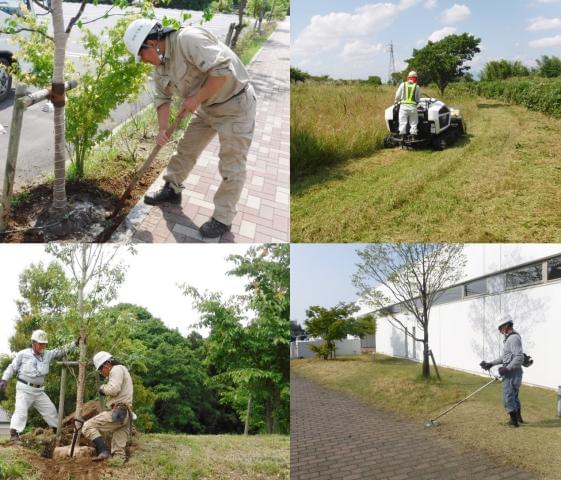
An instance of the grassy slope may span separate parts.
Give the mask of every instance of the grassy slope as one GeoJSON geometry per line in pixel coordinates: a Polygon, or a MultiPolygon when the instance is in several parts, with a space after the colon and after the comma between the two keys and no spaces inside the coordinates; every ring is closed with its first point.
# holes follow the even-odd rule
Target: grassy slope
{"type": "MultiPolygon", "coordinates": [[[[237,435],[204,435],[198,436],[153,434],[155,435],[142,435],[137,439],[138,445],[129,462],[123,467],[111,468],[109,474],[111,479],[120,480],[139,479],[148,480],[173,480],[177,479],[202,480],[287,480],[289,476],[289,436],[264,435],[244,437],[237,435]]],[[[17,454],[18,450],[13,447],[0,447],[0,475],[4,471],[24,480],[36,480],[39,473],[31,466],[36,462],[50,462],[54,460],[44,460],[26,450],[27,461],[22,460],[22,456],[17,454]]]]}
{"type": "MultiPolygon", "coordinates": [[[[441,426],[430,430],[460,443],[470,449],[481,450],[502,461],[536,472],[544,479],[561,479],[561,420],[555,416],[555,392],[543,389],[523,386],[521,392],[523,415],[527,424],[518,429],[505,427],[507,417],[502,407],[500,384],[493,384],[485,389],[440,420],[441,426]]],[[[438,369],[443,379],[442,385],[435,382],[428,383],[418,380],[421,365],[409,361],[376,355],[375,361],[369,356],[342,358],[336,361],[298,360],[291,363],[291,370],[328,387],[348,394],[373,406],[397,413],[420,424],[438,414],[488,381],[487,377],[481,377],[445,368],[438,369]]]]}
{"type": "MultiPolygon", "coordinates": [[[[552,242],[561,240],[561,217],[557,214],[561,199],[561,172],[558,137],[561,121],[517,106],[506,105],[496,101],[464,97],[444,99],[451,105],[460,105],[467,120],[469,137],[454,148],[442,152],[424,151],[381,150],[362,158],[342,161],[334,166],[317,169],[314,174],[298,178],[298,174],[293,174],[292,196],[291,239],[297,242],[413,241],[516,242],[552,242]]],[[[392,104],[392,91],[385,86],[385,105],[392,104]]],[[[369,111],[373,117],[383,116],[381,104],[377,111],[369,111]]],[[[319,123],[328,124],[328,120],[320,119],[319,123]]],[[[349,129],[361,128],[357,123],[349,129]]]]}

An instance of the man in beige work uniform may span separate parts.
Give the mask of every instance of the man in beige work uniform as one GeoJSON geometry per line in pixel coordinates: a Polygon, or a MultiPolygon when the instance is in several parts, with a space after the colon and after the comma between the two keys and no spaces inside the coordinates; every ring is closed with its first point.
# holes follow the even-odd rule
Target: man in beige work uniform
{"type": "Polygon", "coordinates": [[[107,405],[112,410],[103,412],[84,423],[83,430],[84,436],[93,442],[98,454],[93,460],[98,461],[110,458],[110,453],[100,432],[112,432],[111,454],[123,463],[126,459],[125,449],[131,421],[133,394],[133,385],[131,377],[127,368],[114,359],[110,353],[101,351],[94,355],[93,360],[95,368],[109,381],[100,387],[99,393],[107,397],[107,405]]]}
{"type": "Polygon", "coordinates": [[[246,176],[246,161],[255,126],[256,97],[245,67],[235,53],[202,27],[190,26],[176,31],[169,27],[163,27],[157,20],[137,19],[130,24],[124,36],[124,41],[128,49],[138,60],[155,65],[151,83],[159,125],[158,144],[163,146],[170,140],[168,134],[171,95],[177,95],[183,99],[180,114],[194,113],[193,118],[182,139],[178,142],[177,150],[171,158],[164,176],[165,186],[154,194],[145,195],[145,203],[152,205],[168,202],[181,203],[182,184],[194,166],[199,156],[214,136],[218,134],[220,143],[219,160],[219,170],[222,181],[214,196],[215,209],[212,218],[200,227],[201,234],[206,237],[217,237],[230,229],[246,176]]]}

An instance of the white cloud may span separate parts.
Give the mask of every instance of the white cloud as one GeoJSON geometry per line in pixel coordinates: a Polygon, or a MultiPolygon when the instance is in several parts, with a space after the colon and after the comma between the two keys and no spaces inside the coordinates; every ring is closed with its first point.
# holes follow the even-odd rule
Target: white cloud
{"type": "Polygon", "coordinates": [[[362,40],[356,40],[345,44],[341,55],[346,62],[357,61],[365,61],[372,60],[373,57],[383,52],[384,52],[384,44],[379,44],[371,45],[362,40]]]}
{"type": "Polygon", "coordinates": [[[561,34],[553,37],[547,37],[535,40],[529,42],[530,47],[535,48],[541,48],[554,47],[561,46],[561,34]]]}
{"type": "Polygon", "coordinates": [[[561,0],[536,0],[540,3],[545,4],[550,4],[561,3],[561,0]]]}
{"type": "Polygon", "coordinates": [[[425,0],[424,7],[424,8],[429,9],[431,9],[437,6],[437,0],[425,0]]]}
{"type": "Polygon", "coordinates": [[[366,36],[372,37],[390,26],[401,12],[416,5],[421,0],[401,0],[400,3],[382,3],[368,4],[360,7],[351,12],[332,12],[325,15],[315,15],[311,18],[309,23],[291,45],[291,58],[295,64],[307,58],[329,50],[337,49],[343,42],[366,36]]]}
{"type": "Polygon", "coordinates": [[[561,19],[557,18],[552,18],[538,17],[531,20],[526,30],[531,31],[538,31],[552,29],[561,27],[561,19]]]}
{"type": "Polygon", "coordinates": [[[428,41],[436,42],[440,40],[449,35],[453,34],[458,30],[454,27],[445,27],[441,29],[436,31],[435,31],[428,37],[428,41]]]}
{"type": "Polygon", "coordinates": [[[450,9],[444,10],[441,16],[441,22],[445,24],[457,23],[466,19],[471,15],[471,11],[466,5],[462,5],[454,4],[450,9]]]}

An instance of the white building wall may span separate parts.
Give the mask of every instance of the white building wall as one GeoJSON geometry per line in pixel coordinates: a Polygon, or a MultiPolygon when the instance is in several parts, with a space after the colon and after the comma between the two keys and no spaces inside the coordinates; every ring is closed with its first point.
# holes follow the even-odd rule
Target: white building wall
{"type": "MultiPolygon", "coordinates": [[[[533,357],[535,364],[524,370],[524,383],[553,388],[561,385],[561,370],[559,366],[558,353],[561,349],[561,280],[535,286],[531,286],[497,294],[469,298],[432,307],[429,328],[429,343],[438,365],[445,366],[482,374],[479,364],[482,359],[491,360],[501,356],[502,337],[497,330],[497,318],[502,314],[510,314],[514,321],[515,330],[521,334],[525,352],[533,357]]],[[[561,252],[561,245],[467,245],[465,251],[468,258],[465,278],[474,278],[561,252]]],[[[403,332],[393,327],[388,319],[379,319],[376,339],[378,352],[422,361],[422,343],[417,343],[415,355],[410,340],[406,351],[403,332]]],[[[414,322],[404,314],[399,317],[411,328],[414,322]]],[[[417,328],[417,337],[422,337],[422,331],[417,328]]]]}

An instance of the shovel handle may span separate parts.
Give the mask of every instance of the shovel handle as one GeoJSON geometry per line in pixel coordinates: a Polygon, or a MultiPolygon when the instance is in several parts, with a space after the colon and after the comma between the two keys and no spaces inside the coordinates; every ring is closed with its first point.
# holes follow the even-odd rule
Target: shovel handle
{"type": "MultiPolygon", "coordinates": [[[[129,185],[121,197],[111,216],[114,217],[121,209],[131,192],[145,172],[154,161],[162,147],[161,145],[157,144],[153,149],[149,156],[135,174],[129,185]]],[[[191,112],[187,115],[183,114],[179,114],[172,125],[166,130],[167,136],[171,137],[181,122],[186,117],[189,122],[191,116],[191,112]]]]}

